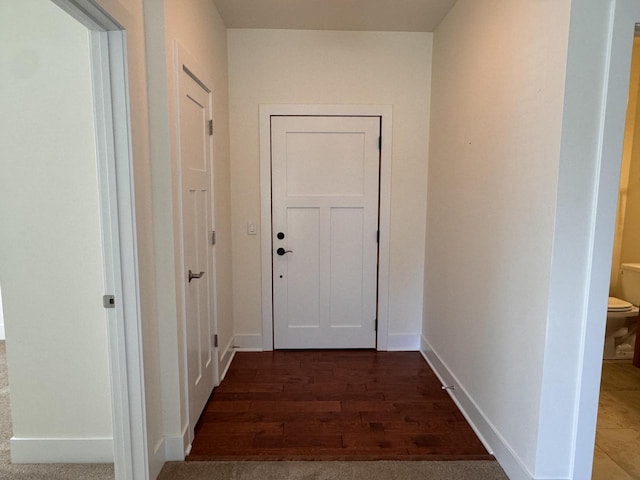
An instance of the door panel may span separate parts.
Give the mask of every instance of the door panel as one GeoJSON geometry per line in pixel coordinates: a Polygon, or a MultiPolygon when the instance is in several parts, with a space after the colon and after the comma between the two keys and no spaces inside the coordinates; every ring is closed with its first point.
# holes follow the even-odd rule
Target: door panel
{"type": "Polygon", "coordinates": [[[332,208],[330,228],[331,235],[330,270],[330,325],[336,327],[360,327],[363,323],[363,311],[367,302],[373,299],[363,299],[363,280],[367,273],[363,270],[364,264],[362,242],[364,231],[364,213],[362,208],[332,208]]]}
{"type": "Polygon", "coordinates": [[[212,340],[214,334],[213,303],[213,251],[209,241],[212,228],[212,145],[208,124],[211,114],[210,93],[186,71],[182,70],[180,78],[179,128],[182,204],[182,231],[184,268],[186,327],[187,370],[189,405],[189,420],[191,433],[213,389],[217,365],[212,340]]]}
{"type": "Polygon", "coordinates": [[[320,263],[319,239],[320,227],[320,208],[292,208],[287,210],[288,235],[290,239],[287,247],[296,253],[297,261],[285,261],[284,267],[287,271],[287,278],[304,279],[306,280],[289,284],[285,293],[287,297],[286,308],[291,327],[309,327],[318,328],[320,324],[320,287],[319,283],[320,263]]]}
{"type": "Polygon", "coordinates": [[[374,348],[376,343],[377,245],[379,183],[379,151],[380,117],[305,117],[283,116],[272,118],[272,204],[274,312],[274,348],[374,348]],[[282,255],[277,254],[279,247],[289,252],[282,255]],[[279,232],[286,234],[284,240],[277,237],[279,232]]]}
{"type": "Polygon", "coordinates": [[[364,186],[364,134],[357,132],[288,132],[286,138],[287,158],[287,192],[288,196],[323,195],[362,195],[364,186]]]}

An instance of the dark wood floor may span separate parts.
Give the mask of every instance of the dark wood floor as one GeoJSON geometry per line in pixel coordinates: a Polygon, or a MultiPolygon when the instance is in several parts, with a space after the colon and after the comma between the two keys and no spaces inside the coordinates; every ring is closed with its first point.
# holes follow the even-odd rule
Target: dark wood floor
{"type": "Polygon", "coordinates": [[[481,460],[492,459],[418,352],[333,351],[305,351],[237,353],[223,383],[214,391],[196,428],[195,440],[188,460],[481,460]]]}

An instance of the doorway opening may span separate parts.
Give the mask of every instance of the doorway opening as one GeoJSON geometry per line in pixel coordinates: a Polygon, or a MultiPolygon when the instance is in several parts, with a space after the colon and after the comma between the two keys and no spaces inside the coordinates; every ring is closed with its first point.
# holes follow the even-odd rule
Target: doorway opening
{"type": "Polygon", "coordinates": [[[13,68],[3,70],[13,94],[7,103],[4,132],[9,132],[5,146],[13,151],[4,158],[2,195],[8,195],[2,210],[2,279],[12,394],[28,401],[15,403],[14,426],[18,428],[11,441],[13,463],[60,463],[113,462],[117,480],[144,478],[149,471],[141,358],[138,274],[132,171],[132,145],[125,30],[132,22],[121,10],[112,15],[91,0],[59,0],[24,6],[21,19],[4,29],[13,57],[13,68]],[[51,25],[44,9],[65,23],[56,33],[43,38],[38,45],[23,26],[40,23],[44,33],[51,25]],[[53,401],[41,410],[50,418],[39,421],[34,397],[53,401]],[[41,438],[37,432],[60,432],[59,438],[41,438]],[[59,76],[46,70],[57,67],[59,76]],[[56,401],[60,412],[52,416],[56,401]],[[34,372],[43,378],[34,382],[34,372]],[[66,37],[76,34],[78,41],[66,37]],[[78,55],[73,61],[64,57],[78,55]]]}
{"type": "Polygon", "coordinates": [[[615,472],[622,477],[635,477],[640,471],[640,462],[636,461],[636,457],[625,454],[634,440],[633,431],[640,431],[640,350],[638,342],[640,291],[640,204],[640,142],[636,141],[640,133],[640,38],[637,27],[633,44],[629,90],[622,157],[622,164],[615,232],[605,339],[594,455],[593,478],[600,478],[615,472]]]}
{"type": "Polygon", "coordinates": [[[106,314],[101,299],[105,292],[106,269],[103,260],[103,240],[96,145],[89,30],[51,2],[26,2],[1,15],[14,25],[3,24],[3,30],[9,28],[13,43],[6,48],[13,67],[3,74],[7,97],[13,98],[3,108],[5,118],[20,118],[4,125],[2,130],[8,133],[4,146],[1,193],[0,270],[2,275],[3,301],[8,330],[7,350],[11,379],[13,434],[10,441],[12,463],[44,463],[82,461],[113,461],[112,435],[106,314]],[[71,440],[64,444],[52,438],[40,438],[42,430],[78,438],[86,444],[82,453],[74,454],[71,440]],[[30,401],[31,397],[48,399],[46,405],[30,401]],[[55,120],[55,126],[44,128],[43,119],[55,120]],[[74,433],[72,426],[76,423],[84,425],[74,433]]]}
{"type": "Polygon", "coordinates": [[[617,0],[611,7],[612,20],[609,25],[606,47],[607,54],[603,78],[601,120],[598,137],[598,155],[596,169],[595,200],[592,206],[592,224],[590,232],[591,246],[587,269],[587,293],[585,307],[585,319],[581,333],[581,351],[578,396],[575,409],[576,415],[574,434],[574,459],[572,467],[572,478],[587,478],[593,472],[593,459],[603,354],[603,345],[606,317],[605,298],[610,285],[613,245],[613,237],[619,188],[623,139],[628,100],[630,71],[634,33],[640,20],[640,4],[631,0],[617,0]]]}

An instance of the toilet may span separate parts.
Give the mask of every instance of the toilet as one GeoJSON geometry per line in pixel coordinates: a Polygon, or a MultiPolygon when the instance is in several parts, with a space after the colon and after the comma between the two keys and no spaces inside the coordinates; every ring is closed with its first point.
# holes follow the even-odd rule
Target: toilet
{"type": "Polygon", "coordinates": [[[621,267],[621,298],[609,297],[607,316],[607,323],[605,335],[604,359],[633,359],[634,350],[640,301],[640,263],[623,263],[621,267]]]}

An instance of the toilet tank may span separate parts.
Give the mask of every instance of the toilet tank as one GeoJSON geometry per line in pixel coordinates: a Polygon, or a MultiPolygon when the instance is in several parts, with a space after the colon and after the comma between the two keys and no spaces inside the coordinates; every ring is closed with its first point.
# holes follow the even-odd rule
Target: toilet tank
{"type": "Polygon", "coordinates": [[[621,267],[622,272],[621,279],[621,285],[622,299],[623,299],[635,305],[640,305],[640,263],[623,263],[621,267]]]}

